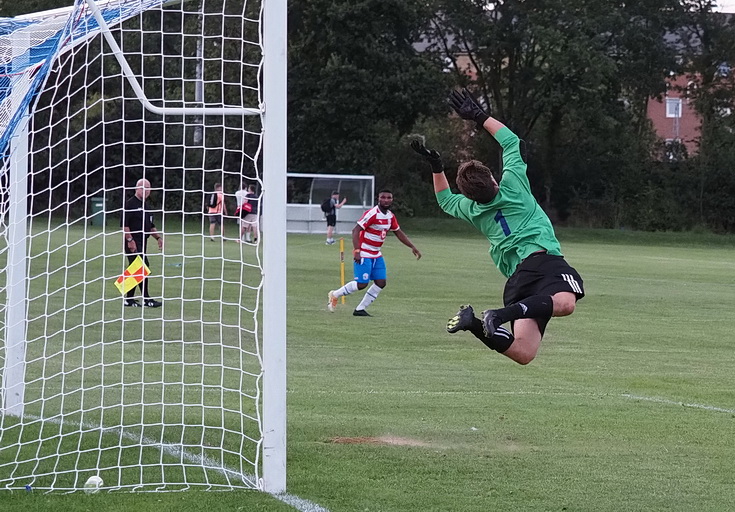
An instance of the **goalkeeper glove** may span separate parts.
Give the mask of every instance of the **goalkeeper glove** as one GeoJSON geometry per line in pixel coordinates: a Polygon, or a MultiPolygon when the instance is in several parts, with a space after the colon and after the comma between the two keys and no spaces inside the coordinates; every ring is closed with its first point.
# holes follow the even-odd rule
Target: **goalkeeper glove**
{"type": "Polygon", "coordinates": [[[431,166],[432,172],[437,174],[443,172],[443,166],[440,155],[437,150],[428,150],[420,140],[416,139],[410,143],[412,149],[427,160],[431,166]]]}
{"type": "Polygon", "coordinates": [[[450,104],[457,114],[463,119],[473,121],[477,124],[478,128],[482,128],[485,121],[489,118],[488,114],[484,112],[470,92],[464,87],[461,92],[454,90],[450,93],[449,100],[450,104]]]}

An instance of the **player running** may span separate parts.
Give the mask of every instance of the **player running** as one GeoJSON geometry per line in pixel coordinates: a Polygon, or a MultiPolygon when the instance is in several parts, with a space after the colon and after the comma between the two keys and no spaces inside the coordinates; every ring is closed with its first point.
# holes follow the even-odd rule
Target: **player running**
{"type": "Polygon", "coordinates": [[[440,207],[448,214],[468,222],[480,231],[491,242],[490,255],[500,272],[508,278],[503,295],[505,308],[485,310],[481,320],[475,317],[472,305],[463,305],[447,324],[448,333],[468,330],[488,347],[521,364],[528,364],[536,356],[547,324],[552,316],[566,316],[574,313],[576,302],[584,296],[583,282],[579,274],[564,259],[551,222],[532,195],[526,172],[527,167],[520,153],[520,139],[502,123],[486,114],[467,90],[451,92],[450,103],[461,119],[473,121],[490,133],[503,148],[503,173],[499,186],[489,168],[475,160],[463,163],[458,167],[457,186],[462,194],[452,194],[438,152],[426,149],[421,141],[411,142],[412,148],[428,160],[432,168],[435,193],[440,207]],[[500,325],[511,322],[511,332],[500,325]]]}
{"type": "Polygon", "coordinates": [[[413,244],[407,235],[401,230],[394,214],[390,211],[393,201],[393,195],[391,191],[384,189],[379,192],[377,205],[365,212],[352,231],[354,279],[339,289],[328,292],[328,310],[333,312],[336,307],[338,298],[366,288],[372,279],[373,284],[367,291],[362,300],[353,313],[354,316],[372,316],[365,310],[377,297],[386,285],[387,273],[385,262],[381,252],[381,248],[389,231],[393,231],[398,239],[411,249],[417,260],[421,258],[421,253],[413,244]]]}

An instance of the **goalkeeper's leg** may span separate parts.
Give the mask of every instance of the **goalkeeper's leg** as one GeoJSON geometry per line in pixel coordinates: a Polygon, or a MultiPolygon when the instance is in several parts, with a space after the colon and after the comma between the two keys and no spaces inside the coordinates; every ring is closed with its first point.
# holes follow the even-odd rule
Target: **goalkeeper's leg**
{"type": "Polygon", "coordinates": [[[475,316],[472,306],[468,305],[463,305],[455,316],[449,319],[446,330],[450,333],[455,333],[461,330],[465,330],[470,332],[484,344],[489,348],[504,354],[514,342],[515,339],[513,333],[502,327],[498,327],[491,337],[485,334],[482,320],[475,316]]]}
{"type": "Polygon", "coordinates": [[[458,313],[448,321],[447,331],[451,333],[465,330],[470,332],[489,348],[498,352],[518,363],[524,365],[529,363],[534,359],[538,352],[545,327],[551,317],[536,319],[527,318],[515,320],[513,324],[513,333],[501,326],[497,327],[492,335],[488,336],[482,320],[474,316],[471,305],[461,307],[458,313]]]}
{"type": "Polygon", "coordinates": [[[513,322],[513,327],[515,335],[515,340],[503,354],[507,357],[520,364],[524,365],[530,363],[538,353],[543,335],[539,322],[545,326],[549,319],[520,319],[513,322]]]}

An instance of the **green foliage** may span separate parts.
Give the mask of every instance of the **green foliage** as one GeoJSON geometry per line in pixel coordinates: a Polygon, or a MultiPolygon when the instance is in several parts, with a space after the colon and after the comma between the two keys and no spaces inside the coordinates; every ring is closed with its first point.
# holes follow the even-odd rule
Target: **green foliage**
{"type": "Polygon", "coordinates": [[[71,6],[75,2],[72,0],[25,0],[21,2],[16,2],[4,0],[0,4],[0,16],[5,17],[12,17],[24,14],[50,10],[58,8],[71,6]]]}
{"type": "Polygon", "coordinates": [[[676,18],[676,3],[668,0],[648,2],[644,5],[612,4],[589,0],[526,2],[492,2],[482,6],[473,1],[457,0],[440,3],[442,8],[434,23],[435,51],[450,53],[458,82],[470,82],[481,94],[497,117],[529,142],[532,180],[539,200],[548,211],[565,218],[574,207],[573,199],[585,195],[595,202],[604,197],[621,197],[612,173],[600,178],[600,157],[615,156],[615,169],[641,167],[635,159],[641,154],[641,146],[648,141],[648,126],[645,122],[645,101],[663,90],[665,75],[652,73],[651,69],[667,69],[674,61],[674,49],[666,45],[664,37],[676,18]],[[467,60],[478,71],[472,75],[463,64],[467,60]],[[631,132],[639,138],[627,136],[631,132]]]}
{"type": "MultiPolygon", "coordinates": [[[[306,2],[289,1],[288,171],[370,174],[397,192],[397,206],[404,215],[437,215],[429,173],[406,147],[410,133],[424,133],[443,154],[451,183],[457,163],[473,157],[499,169],[499,147],[487,136],[450,116],[445,99],[450,87],[469,86],[490,110],[528,143],[529,176],[535,196],[553,219],[575,225],[671,230],[699,226],[718,231],[735,231],[734,173],[735,87],[731,69],[735,47],[735,25],[731,19],[714,15],[712,1],[668,0],[613,3],[594,0],[541,0],[529,2],[458,0],[405,1],[391,0],[317,0],[306,2]],[[690,83],[684,92],[703,120],[697,155],[679,152],[673,162],[653,132],[647,110],[649,102],[667,93],[667,80],[684,73],[690,83]]],[[[252,177],[255,165],[243,153],[251,155],[258,149],[258,137],[241,135],[240,128],[259,134],[259,119],[191,122],[184,128],[177,119],[151,116],[127,93],[125,101],[110,102],[124,87],[121,82],[102,77],[84,94],[78,76],[63,79],[63,88],[74,92],[66,103],[37,114],[38,122],[56,122],[61,112],[74,112],[69,133],[57,126],[40,137],[50,148],[36,153],[35,159],[51,164],[33,183],[40,202],[58,204],[72,198],[66,214],[77,215],[85,202],[73,200],[105,189],[114,205],[121,201],[123,185],[131,185],[146,169],[167,192],[164,209],[200,209],[201,191],[222,180],[222,168],[232,173],[225,188],[237,188],[239,172],[252,177]],[[146,151],[125,142],[147,141],[146,151]],[[225,139],[227,150],[214,150],[225,139]]],[[[154,57],[157,53],[171,54],[183,47],[188,56],[197,52],[197,38],[166,36],[161,43],[129,33],[125,41],[146,56],[129,60],[135,72],[164,67],[191,75],[194,62],[154,57]]],[[[239,2],[199,2],[210,13],[203,27],[197,15],[166,19],[163,24],[206,32],[224,27],[227,41],[258,40],[257,26],[235,22],[237,16],[215,17],[224,4],[230,15],[238,13],[239,2]]],[[[223,49],[204,41],[205,75],[223,74],[227,83],[240,84],[240,72],[223,64],[246,53],[248,61],[258,61],[258,45],[225,44],[223,49]]],[[[193,81],[169,80],[164,87],[149,80],[143,84],[153,97],[196,99],[193,81]]],[[[207,84],[206,95],[234,104],[256,104],[255,92],[207,84]]],[[[106,76],[117,70],[110,58],[103,64],[91,59],[89,77],[106,76]]],[[[154,15],[142,18],[146,29],[160,26],[161,20],[154,15]]],[[[27,5],[42,8],[58,7],[58,2],[37,0],[27,5]]],[[[65,78],[77,64],[61,63],[57,74],[65,78]]],[[[257,80],[257,69],[246,69],[242,81],[257,80]]],[[[243,8],[248,15],[258,5],[249,1],[243,8]]],[[[41,96],[39,106],[51,99],[41,96]]]]}
{"type": "MultiPolygon", "coordinates": [[[[104,47],[99,35],[59,57],[51,72],[47,89],[36,99],[34,121],[37,132],[33,137],[34,178],[32,182],[35,212],[51,210],[53,214],[74,218],[84,213],[88,196],[105,195],[108,209],[120,208],[129,192],[125,190],[145,175],[154,186],[166,189],[160,208],[166,210],[201,212],[204,191],[212,190],[215,182],[224,182],[226,191],[238,189],[241,175],[255,176],[254,157],[259,150],[260,137],[243,135],[243,130],[255,135],[262,132],[258,116],[235,118],[161,116],[145,111],[120,74],[120,67],[112,56],[101,57],[104,47]]],[[[189,13],[149,11],[124,23],[126,30],[120,41],[127,54],[127,60],[136,76],[147,76],[142,85],[146,95],[156,104],[169,106],[200,105],[203,100],[216,105],[258,105],[257,91],[242,85],[258,81],[257,68],[238,65],[240,61],[257,62],[261,59],[258,46],[242,44],[243,39],[253,42],[260,40],[256,24],[242,22],[242,15],[252,15],[254,5],[216,0],[188,4],[189,13]],[[196,76],[203,77],[201,98],[196,91],[196,76]],[[206,13],[205,21],[195,11],[197,7],[206,13]],[[201,32],[225,37],[200,37],[201,32]],[[167,79],[159,80],[163,69],[167,79]],[[150,34],[143,38],[137,30],[150,34]]]]}
{"type": "Polygon", "coordinates": [[[417,52],[413,46],[420,38],[428,17],[428,10],[418,2],[406,2],[394,0],[352,0],[337,3],[325,0],[289,3],[289,170],[297,172],[332,172],[371,173],[386,144],[391,145],[395,135],[401,136],[410,130],[420,115],[448,112],[443,100],[448,86],[439,55],[417,52]]]}

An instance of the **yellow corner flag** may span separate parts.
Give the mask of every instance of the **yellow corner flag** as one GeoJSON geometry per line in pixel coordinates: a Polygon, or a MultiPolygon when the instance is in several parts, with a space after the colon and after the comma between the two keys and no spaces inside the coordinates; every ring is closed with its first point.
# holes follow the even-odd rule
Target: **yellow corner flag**
{"type": "Polygon", "coordinates": [[[122,294],[125,294],[139,284],[144,278],[150,274],[150,269],[145,264],[141,256],[137,256],[136,258],[119,278],[115,282],[115,286],[119,289],[122,294]]]}

